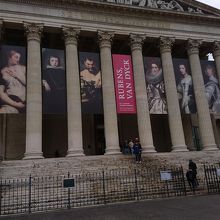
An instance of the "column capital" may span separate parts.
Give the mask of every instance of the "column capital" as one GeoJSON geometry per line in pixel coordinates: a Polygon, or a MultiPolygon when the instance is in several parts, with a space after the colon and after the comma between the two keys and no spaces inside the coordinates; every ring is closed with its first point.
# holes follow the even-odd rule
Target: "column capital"
{"type": "Polygon", "coordinates": [[[142,50],[142,46],[144,42],[145,38],[145,37],[144,35],[136,34],[130,34],[130,43],[132,52],[134,50],[142,50]]]}
{"type": "Polygon", "coordinates": [[[43,30],[43,24],[35,23],[29,23],[25,22],[23,23],[24,25],[25,30],[27,37],[28,42],[30,40],[40,41],[38,42],[40,42],[43,30]]]}
{"type": "Polygon", "coordinates": [[[161,53],[167,52],[171,52],[172,47],[175,41],[175,38],[161,36],[160,39],[160,49],[161,53]]]}
{"type": "Polygon", "coordinates": [[[187,49],[188,55],[195,54],[199,54],[199,48],[202,42],[202,40],[198,39],[188,39],[187,45],[187,49]]]}
{"type": "Polygon", "coordinates": [[[111,48],[111,45],[113,40],[114,34],[114,32],[106,31],[98,31],[98,39],[100,47],[106,47],[111,48]]]}
{"type": "Polygon", "coordinates": [[[77,45],[78,41],[78,37],[80,33],[80,28],[76,27],[67,27],[63,26],[62,28],[65,41],[66,46],[68,44],[72,44],[77,45]]]}
{"type": "Polygon", "coordinates": [[[220,41],[215,41],[213,44],[213,51],[214,57],[219,56],[220,56],[220,41]]]}

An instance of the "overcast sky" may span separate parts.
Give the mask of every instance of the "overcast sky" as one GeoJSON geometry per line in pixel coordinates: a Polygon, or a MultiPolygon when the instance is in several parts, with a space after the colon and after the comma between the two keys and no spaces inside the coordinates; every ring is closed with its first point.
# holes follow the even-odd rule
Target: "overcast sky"
{"type": "Polygon", "coordinates": [[[217,8],[220,9],[220,0],[196,0],[198,1],[209,5],[217,8]]]}

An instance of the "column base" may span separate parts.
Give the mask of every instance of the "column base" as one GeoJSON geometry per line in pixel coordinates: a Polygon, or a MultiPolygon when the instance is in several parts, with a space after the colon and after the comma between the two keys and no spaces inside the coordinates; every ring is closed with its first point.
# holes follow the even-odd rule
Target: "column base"
{"type": "Polygon", "coordinates": [[[106,151],[104,155],[117,155],[122,154],[120,151],[120,149],[106,149],[106,151]]]}
{"type": "Polygon", "coordinates": [[[43,154],[42,152],[38,153],[25,153],[24,156],[23,160],[39,159],[44,159],[43,154]]]}
{"type": "Polygon", "coordinates": [[[172,152],[187,152],[190,150],[188,150],[186,145],[175,145],[177,146],[172,146],[172,152]]]}
{"type": "Polygon", "coordinates": [[[219,149],[216,144],[212,144],[214,145],[208,145],[203,147],[203,151],[214,151],[219,150],[219,149]]]}
{"type": "Polygon", "coordinates": [[[154,146],[153,145],[151,146],[145,146],[143,147],[142,145],[142,154],[149,153],[157,153],[157,151],[156,151],[154,146]]]}
{"type": "Polygon", "coordinates": [[[81,150],[70,150],[69,152],[68,150],[66,157],[78,157],[85,156],[84,152],[81,150]]]}

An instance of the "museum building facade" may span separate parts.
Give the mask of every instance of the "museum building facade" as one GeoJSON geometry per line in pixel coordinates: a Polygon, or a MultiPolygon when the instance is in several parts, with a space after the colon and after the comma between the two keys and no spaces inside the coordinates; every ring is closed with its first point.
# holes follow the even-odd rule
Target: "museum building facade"
{"type": "Polygon", "coordinates": [[[0,81],[0,160],[30,159],[71,156],[121,154],[124,142],[139,137],[144,153],[167,152],[183,152],[191,150],[219,150],[220,140],[220,14],[219,10],[196,1],[186,0],[171,1],[145,0],[56,0],[52,1],[36,0],[0,0],[0,25],[1,33],[0,66],[1,70],[0,81]],[[212,54],[214,59],[210,60],[208,55],[212,54]]]}

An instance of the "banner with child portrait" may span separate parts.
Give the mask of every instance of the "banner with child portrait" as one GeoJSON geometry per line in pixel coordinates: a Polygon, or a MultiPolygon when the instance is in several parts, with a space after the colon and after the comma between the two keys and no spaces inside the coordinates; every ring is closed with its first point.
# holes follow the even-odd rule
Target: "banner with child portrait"
{"type": "Polygon", "coordinates": [[[67,110],[66,84],[65,65],[64,55],[64,51],[62,50],[51,49],[43,48],[42,51],[42,76],[43,98],[43,113],[46,114],[66,114],[67,110]]]}

